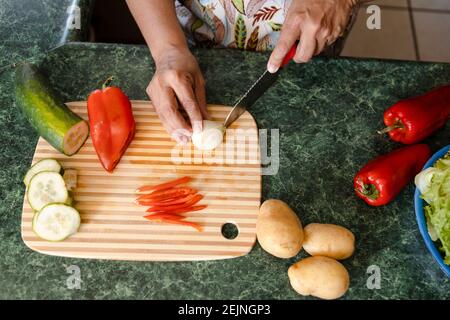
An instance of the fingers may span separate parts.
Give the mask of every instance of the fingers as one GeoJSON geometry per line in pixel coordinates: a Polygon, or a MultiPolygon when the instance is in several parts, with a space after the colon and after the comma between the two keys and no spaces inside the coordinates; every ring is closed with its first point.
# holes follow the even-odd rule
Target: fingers
{"type": "Polygon", "coordinates": [[[320,38],[316,40],[317,43],[315,53],[314,51],[314,56],[319,55],[325,48],[327,41],[325,38],[320,38]]]}
{"type": "Polygon", "coordinates": [[[313,56],[316,50],[317,43],[316,39],[317,29],[310,27],[303,31],[300,40],[300,42],[293,60],[297,63],[305,63],[309,61],[313,56]]]}
{"type": "Polygon", "coordinates": [[[189,118],[192,125],[192,128],[195,133],[203,131],[202,123],[203,125],[203,118],[197,98],[194,93],[193,82],[195,82],[188,77],[184,77],[176,80],[174,84],[173,89],[178,98],[179,102],[183,107],[188,115],[189,118]]]}
{"type": "Polygon", "coordinates": [[[274,72],[278,70],[285,56],[295,41],[300,40],[293,60],[298,63],[304,63],[309,61],[313,56],[318,54],[324,50],[326,46],[331,44],[342,35],[349,18],[353,2],[345,1],[325,1],[306,0],[293,2],[289,8],[287,17],[282,29],[279,40],[269,60],[268,67],[268,72],[274,72]]]}
{"type": "Polygon", "coordinates": [[[174,140],[182,144],[188,143],[191,133],[190,127],[178,110],[178,104],[172,89],[168,87],[159,87],[154,89],[151,84],[148,90],[148,93],[154,105],[156,111],[164,127],[174,140]]]}
{"type": "Polygon", "coordinates": [[[315,55],[317,55],[321,53],[325,48],[328,44],[330,37],[330,31],[327,29],[323,29],[318,35],[316,38],[317,43],[316,50],[314,54],[315,55]]]}
{"type": "Polygon", "coordinates": [[[200,133],[203,129],[203,118],[209,118],[206,108],[206,102],[205,85],[202,75],[192,75],[188,73],[175,71],[171,71],[164,74],[155,76],[149,86],[147,91],[164,126],[173,139],[180,143],[185,144],[189,141],[192,131],[200,133]],[[179,104],[184,108],[189,118],[192,129],[179,111],[179,104]]]}
{"type": "Polygon", "coordinates": [[[277,72],[281,65],[284,58],[294,44],[300,37],[300,27],[298,23],[290,22],[286,21],[285,25],[283,27],[278,41],[268,61],[267,70],[271,73],[277,72]]]}
{"type": "Polygon", "coordinates": [[[204,119],[211,119],[211,118],[207,111],[206,97],[205,82],[202,76],[201,76],[196,79],[194,86],[195,85],[194,91],[200,108],[200,111],[204,119]]]}

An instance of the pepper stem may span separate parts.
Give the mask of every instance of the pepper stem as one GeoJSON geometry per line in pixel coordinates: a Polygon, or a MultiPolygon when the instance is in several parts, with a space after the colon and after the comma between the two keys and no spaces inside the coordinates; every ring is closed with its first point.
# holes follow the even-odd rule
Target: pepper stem
{"type": "Polygon", "coordinates": [[[109,76],[111,77],[107,78],[105,82],[103,83],[102,88],[103,90],[110,86],[110,85],[114,79],[114,76],[109,76]]]}
{"type": "Polygon", "coordinates": [[[380,195],[379,192],[379,191],[374,184],[366,184],[361,181],[359,181],[359,184],[360,188],[355,188],[355,191],[367,198],[374,200],[378,199],[380,195]]]}
{"type": "Polygon", "coordinates": [[[381,130],[377,131],[377,133],[381,135],[389,132],[396,129],[403,128],[404,128],[403,124],[400,122],[396,122],[394,125],[390,126],[387,127],[381,130]]]}

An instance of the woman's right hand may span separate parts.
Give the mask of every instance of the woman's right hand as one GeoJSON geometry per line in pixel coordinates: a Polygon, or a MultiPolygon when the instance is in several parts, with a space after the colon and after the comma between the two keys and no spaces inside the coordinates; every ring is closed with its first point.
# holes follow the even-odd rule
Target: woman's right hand
{"type": "Polygon", "coordinates": [[[147,89],[147,92],[165,128],[172,138],[179,143],[184,144],[188,143],[193,132],[199,132],[203,129],[202,126],[203,119],[209,119],[206,109],[205,82],[197,61],[188,48],[171,48],[165,50],[163,55],[155,59],[156,71],[147,89]],[[183,107],[189,118],[191,126],[186,121],[179,111],[179,107],[183,107]]]}

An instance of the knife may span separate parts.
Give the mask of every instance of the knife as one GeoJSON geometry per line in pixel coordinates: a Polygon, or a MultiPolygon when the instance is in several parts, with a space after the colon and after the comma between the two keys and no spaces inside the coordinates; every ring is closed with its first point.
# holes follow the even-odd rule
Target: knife
{"type": "Polygon", "coordinates": [[[258,98],[262,96],[273,83],[275,83],[283,67],[287,65],[291,61],[295,54],[297,47],[297,43],[293,45],[293,46],[285,57],[278,71],[273,74],[266,70],[253,84],[247,92],[239,99],[230,112],[226,118],[224,125],[225,128],[229,127],[232,123],[238,119],[244,112],[256,102],[258,98]]]}

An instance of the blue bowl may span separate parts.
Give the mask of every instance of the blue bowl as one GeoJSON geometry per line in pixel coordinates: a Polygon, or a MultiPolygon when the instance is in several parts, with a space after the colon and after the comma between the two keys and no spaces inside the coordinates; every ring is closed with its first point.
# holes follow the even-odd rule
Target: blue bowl
{"type": "MultiPolygon", "coordinates": [[[[450,278],[450,266],[446,265],[444,261],[442,253],[440,252],[428,233],[426,219],[424,212],[424,207],[426,204],[424,200],[421,197],[420,191],[416,188],[414,197],[416,217],[418,224],[420,232],[425,242],[426,246],[445,274],[450,278]]],[[[444,156],[450,149],[450,144],[437,152],[430,158],[424,166],[423,170],[434,165],[435,162],[444,156]]]]}

